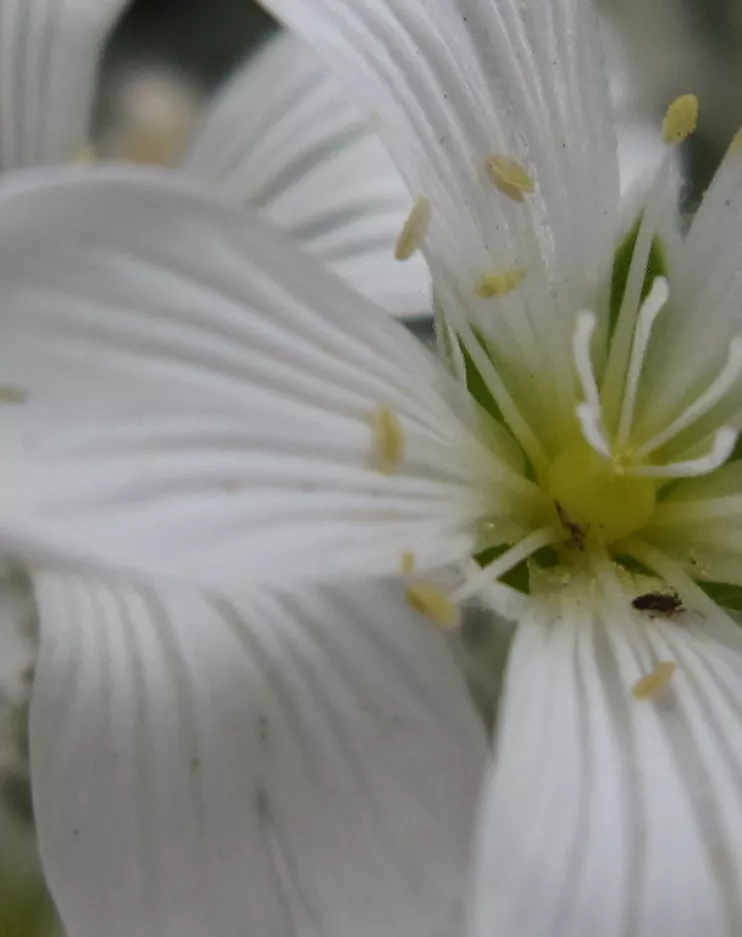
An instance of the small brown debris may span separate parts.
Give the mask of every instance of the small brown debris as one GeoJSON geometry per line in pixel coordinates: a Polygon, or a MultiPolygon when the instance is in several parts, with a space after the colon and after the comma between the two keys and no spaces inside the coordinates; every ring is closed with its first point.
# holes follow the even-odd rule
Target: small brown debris
{"type": "Polygon", "coordinates": [[[583,553],[586,548],[586,543],[587,527],[577,524],[570,516],[558,500],[554,500],[554,504],[562,526],[569,532],[570,536],[564,544],[583,553]]]}

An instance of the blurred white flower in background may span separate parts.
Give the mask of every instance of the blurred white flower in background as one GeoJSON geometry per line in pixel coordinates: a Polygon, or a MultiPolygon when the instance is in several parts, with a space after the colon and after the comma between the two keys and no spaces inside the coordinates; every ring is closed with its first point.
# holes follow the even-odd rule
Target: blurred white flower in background
{"type": "Polygon", "coordinates": [[[204,105],[204,93],[195,83],[172,69],[157,63],[135,61],[124,70],[119,68],[107,100],[107,112],[95,148],[97,158],[160,165],[175,165],[182,155],[191,137],[204,105]]]}
{"type": "Polygon", "coordinates": [[[630,76],[631,107],[636,119],[640,121],[659,117],[668,99],[691,88],[704,103],[699,130],[689,149],[688,159],[692,183],[691,208],[695,206],[710,182],[730,138],[742,122],[742,101],[738,92],[742,79],[742,7],[737,0],[600,0],[609,21],[621,36],[621,56],[626,62],[630,76]]]}

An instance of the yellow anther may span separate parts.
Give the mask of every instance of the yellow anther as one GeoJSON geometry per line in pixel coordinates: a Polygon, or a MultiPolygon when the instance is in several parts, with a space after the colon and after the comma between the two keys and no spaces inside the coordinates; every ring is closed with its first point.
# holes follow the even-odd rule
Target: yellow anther
{"type": "Polygon", "coordinates": [[[485,166],[490,181],[502,192],[514,201],[523,202],[525,194],[533,193],[534,183],[531,177],[521,164],[514,159],[505,155],[496,154],[486,157],[485,166]]]}
{"type": "Polygon", "coordinates": [[[21,388],[8,385],[0,386],[0,404],[20,404],[25,403],[28,398],[28,393],[21,388]]]}
{"type": "Polygon", "coordinates": [[[430,618],[442,629],[453,629],[458,623],[458,609],[443,590],[433,583],[419,582],[407,589],[407,602],[414,609],[430,618]]]}
{"type": "Polygon", "coordinates": [[[478,283],[475,291],[477,296],[485,299],[503,296],[515,289],[524,279],[526,272],[523,268],[514,267],[508,270],[488,273],[482,276],[478,283]]]}
{"type": "Polygon", "coordinates": [[[409,259],[422,245],[428,230],[431,219],[431,206],[429,200],[424,196],[420,196],[416,201],[404,225],[396,244],[395,251],[395,258],[401,261],[409,259]]]}
{"type": "Polygon", "coordinates": [[[400,571],[402,575],[409,575],[414,572],[416,565],[416,561],[414,553],[411,551],[404,551],[401,558],[400,571]]]}
{"type": "Polygon", "coordinates": [[[699,105],[698,98],[692,94],[685,94],[677,98],[668,108],[662,129],[662,140],[667,144],[677,144],[681,143],[696,129],[698,116],[699,105]]]}
{"type": "Polygon", "coordinates": [[[397,469],[404,459],[406,444],[404,430],[397,416],[387,407],[381,406],[371,415],[372,441],[372,463],[374,468],[380,472],[391,473],[397,469]]]}
{"type": "Polygon", "coordinates": [[[673,661],[660,661],[656,666],[653,672],[649,674],[637,681],[632,690],[634,698],[638,700],[647,700],[652,698],[668,684],[677,670],[677,664],[673,661]]]}

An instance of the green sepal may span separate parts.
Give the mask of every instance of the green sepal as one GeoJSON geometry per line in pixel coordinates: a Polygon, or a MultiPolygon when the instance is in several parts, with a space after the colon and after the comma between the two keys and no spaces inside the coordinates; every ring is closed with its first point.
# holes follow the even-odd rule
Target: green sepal
{"type": "MultiPolygon", "coordinates": [[[[467,390],[484,410],[502,425],[506,425],[501,411],[473,359],[464,344],[459,340],[465,366],[467,390]]],[[[490,357],[485,340],[475,331],[475,335],[484,352],[490,357]]]]}
{"type": "Polygon", "coordinates": [[[733,461],[742,459],[742,436],[738,436],[731,454],[726,464],[733,461]]]}
{"type": "Polygon", "coordinates": [[[711,581],[697,580],[696,583],[712,600],[725,609],[736,612],[742,612],[742,586],[738,585],[711,581]]]}

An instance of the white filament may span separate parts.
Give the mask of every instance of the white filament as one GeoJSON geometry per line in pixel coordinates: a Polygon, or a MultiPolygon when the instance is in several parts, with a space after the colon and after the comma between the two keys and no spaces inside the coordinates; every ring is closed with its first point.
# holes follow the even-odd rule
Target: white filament
{"type": "Polygon", "coordinates": [[[581,311],[578,316],[573,337],[573,355],[578,378],[586,401],[576,407],[576,414],[586,441],[595,449],[608,457],[612,457],[612,448],[605,429],[600,394],[592,362],[591,351],[591,343],[596,327],[596,317],[591,311],[581,311]]]}
{"type": "Polygon", "coordinates": [[[617,444],[620,448],[628,442],[632,427],[640,379],[653,326],[669,297],[669,289],[667,281],[664,277],[656,277],[650,292],[640,308],[632,347],[617,434],[617,444]]]}
{"type": "Polygon", "coordinates": [[[663,445],[704,416],[732,390],[742,375],[742,337],[738,336],[731,341],[729,354],[726,364],[718,376],[711,384],[676,420],[641,446],[636,453],[638,458],[645,457],[663,445]]]}
{"type": "Polygon", "coordinates": [[[553,527],[547,526],[535,531],[508,550],[487,566],[478,569],[450,596],[453,602],[459,603],[473,597],[485,587],[512,569],[537,550],[557,540],[558,536],[553,527]]]}
{"type": "Polygon", "coordinates": [[[737,440],[737,431],[730,427],[722,427],[715,435],[711,450],[704,456],[695,459],[660,465],[640,465],[632,466],[626,469],[626,475],[637,477],[662,478],[671,478],[694,477],[707,474],[722,466],[732,454],[737,440]]]}

